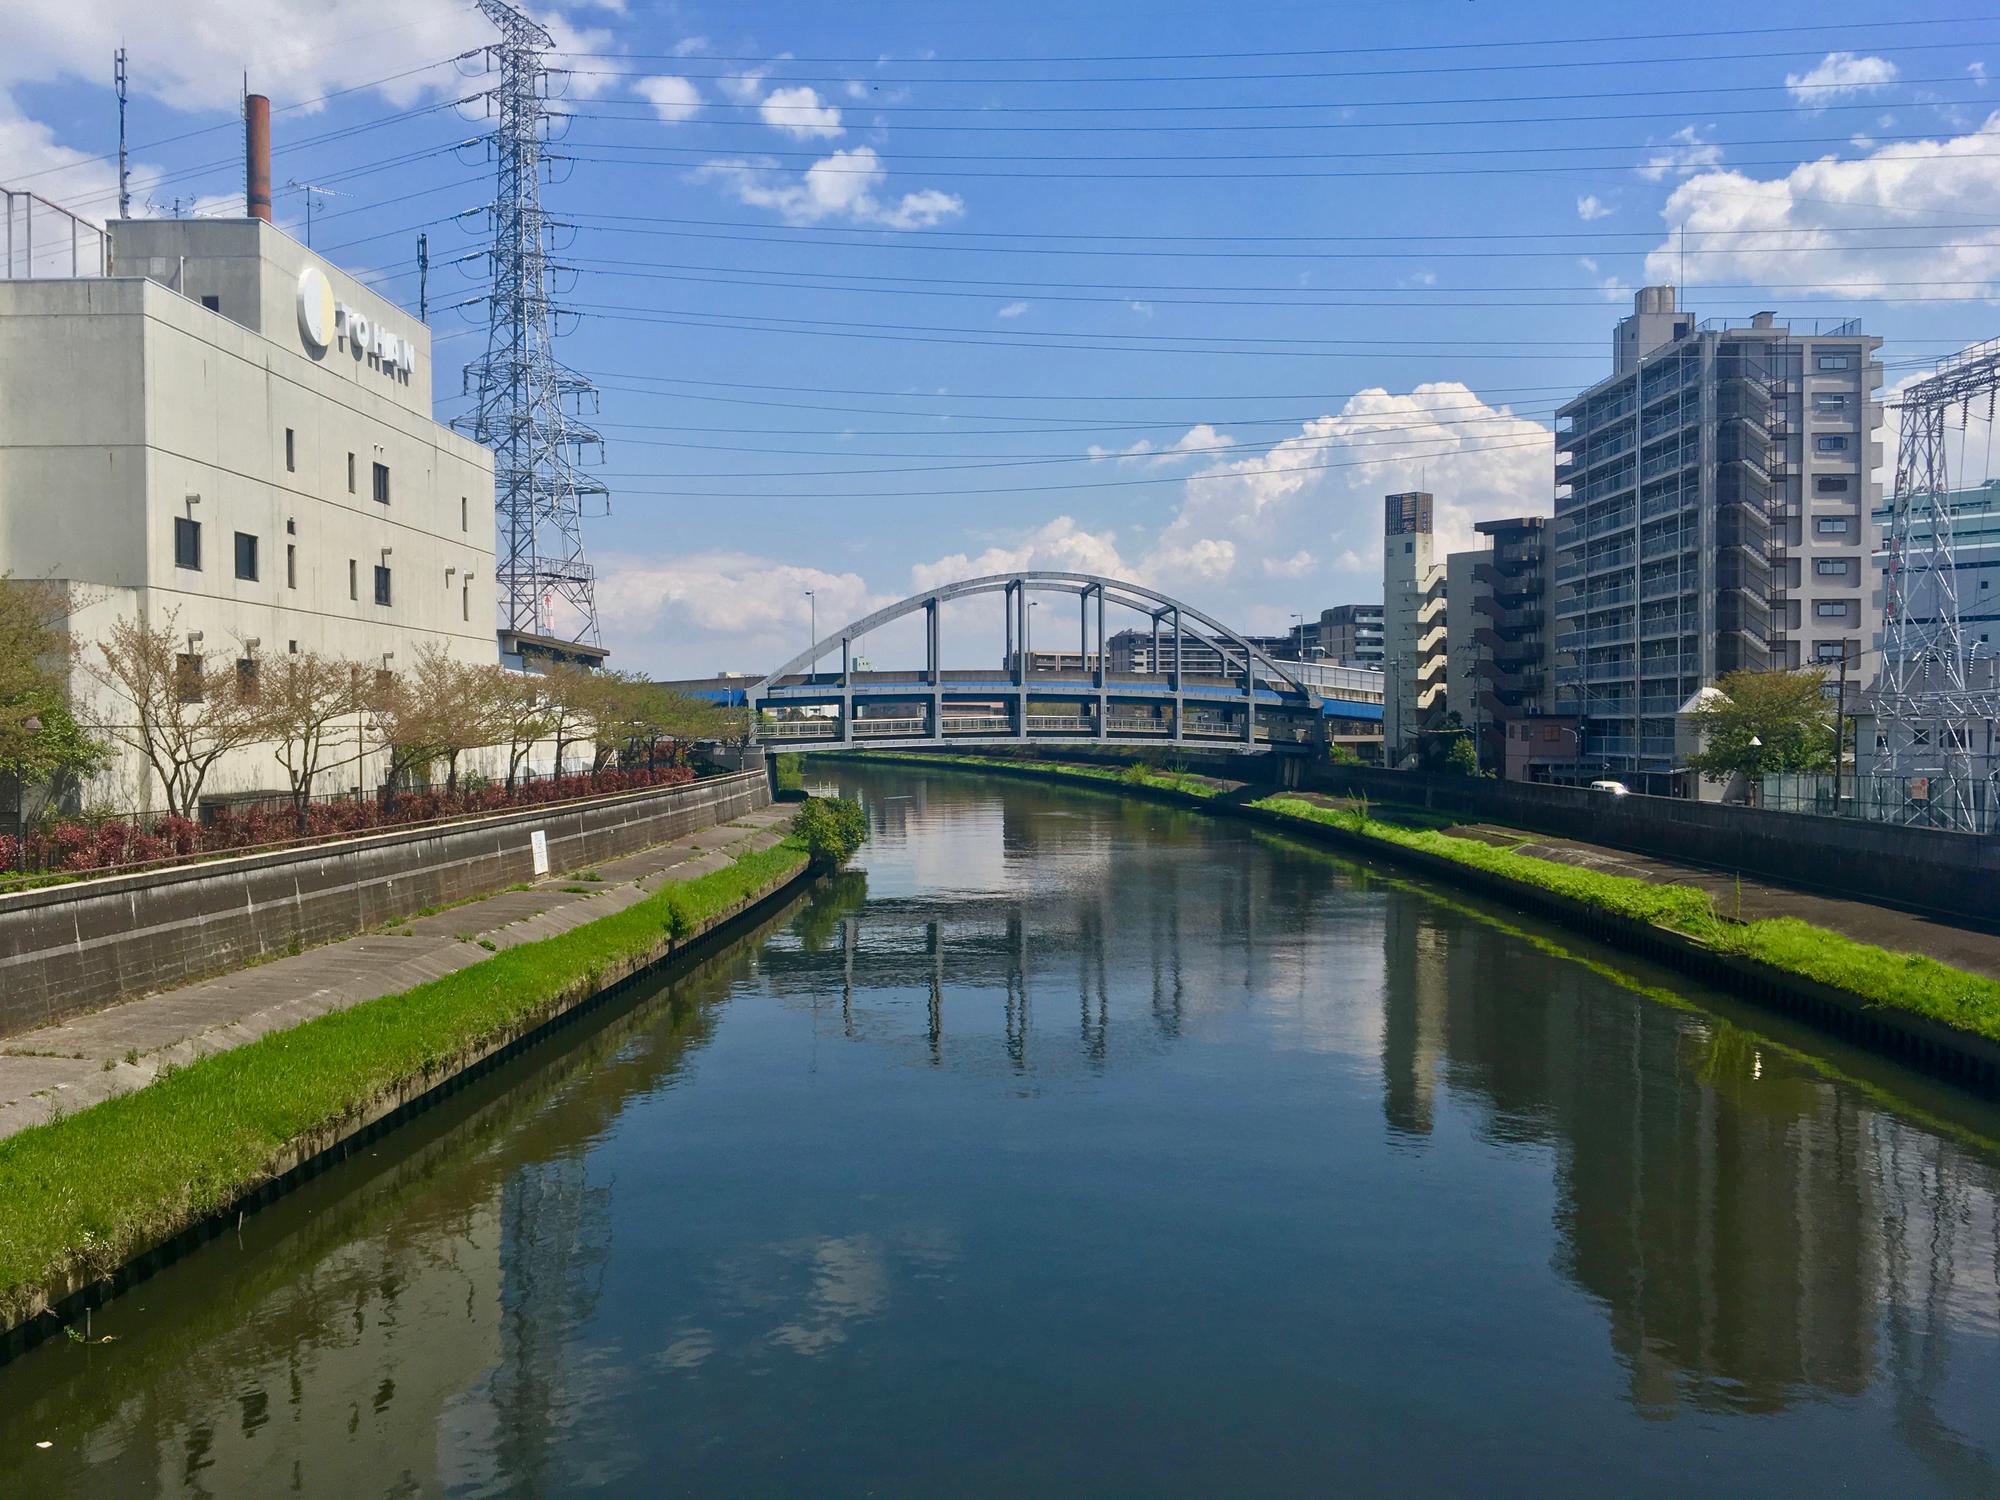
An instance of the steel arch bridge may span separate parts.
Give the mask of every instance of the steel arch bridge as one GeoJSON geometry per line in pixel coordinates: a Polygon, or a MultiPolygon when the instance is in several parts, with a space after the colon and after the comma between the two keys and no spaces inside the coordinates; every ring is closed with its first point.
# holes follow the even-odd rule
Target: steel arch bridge
{"type": "Polygon", "coordinates": [[[1319,695],[1237,633],[1191,605],[1138,584],[1081,572],[1025,571],[966,579],[914,595],[831,632],[748,690],[754,736],[768,751],[804,752],[867,748],[933,748],[974,744],[1161,744],[1253,753],[1324,753],[1319,695]],[[999,670],[942,668],[941,608],[949,602],[984,595],[999,596],[1006,649],[999,670]],[[920,613],[924,619],[924,665],[898,671],[856,669],[854,643],[884,625],[920,613]],[[1106,611],[1115,605],[1150,620],[1151,648],[1142,671],[1113,672],[1107,648],[1106,611]],[[1031,593],[1076,598],[1076,652],[1035,650],[1031,593]],[[831,657],[838,670],[819,669],[831,657]]]}

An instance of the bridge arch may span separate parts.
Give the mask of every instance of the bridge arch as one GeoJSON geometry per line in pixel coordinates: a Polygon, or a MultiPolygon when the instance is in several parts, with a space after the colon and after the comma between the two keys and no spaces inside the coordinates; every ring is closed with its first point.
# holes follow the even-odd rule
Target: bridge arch
{"type": "Polygon", "coordinates": [[[830,632],[747,690],[759,738],[777,749],[832,749],[864,744],[886,747],[967,743],[1100,743],[1105,741],[1204,744],[1255,752],[1305,748],[1316,741],[1318,698],[1296,675],[1221,621],[1184,601],[1134,582],[1079,572],[1022,571],[971,578],[922,591],[830,632]],[[1001,670],[947,671],[942,666],[941,610],[946,603],[982,595],[1000,595],[1006,647],[1001,670]],[[1078,599],[1076,665],[1038,668],[1029,594],[1071,595],[1078,599]],[[920,671],[856,671],[854,642],[913,614],[924,617],[924,663],[920,671]],[[1112,607],[1137,613],[1151,622],[1152,646],[1144,672],[1111,672],[1105,614],[1112,607]],[[1187,644],[1209,648],[1197,673],[1188,660],[1187,644]],[[830,656],[836,670],[820,670],[830,656]]]}

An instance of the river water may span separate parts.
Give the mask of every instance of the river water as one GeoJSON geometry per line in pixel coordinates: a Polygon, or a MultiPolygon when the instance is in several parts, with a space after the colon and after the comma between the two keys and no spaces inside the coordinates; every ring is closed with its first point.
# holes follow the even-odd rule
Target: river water
{"type": "Polygon", "coordinates": [[[875,833],[857,868],[706,962],[495,1075],[97,1313],[88,1343],[56,1342],[0,1370],[0,1496],[558,1494],[893,1495],[2000,1495],[2000,1113],[1555,930],[1217,819],[1019,781],[848,768],[821,773],[866,800],[875,833]]]}

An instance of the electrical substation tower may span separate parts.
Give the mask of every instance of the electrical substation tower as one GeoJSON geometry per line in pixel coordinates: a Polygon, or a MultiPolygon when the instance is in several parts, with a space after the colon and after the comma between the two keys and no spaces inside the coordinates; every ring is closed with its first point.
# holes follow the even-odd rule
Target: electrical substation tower
{"type": "Polygon", "coordinates": [[[2000,340],[1975,345],[1941,362],[1937,372],[1908,388],[1896,403],[1903,420],[1886,543],[1882,662],[1869,702],[1880,743],[1875,776],[1902,782],[1900,821],[1975,832],[1993,828],[2000,797],[2000,674],[1993,651],[1982,643],[1968,643],[1961,624],[1950,490],[1949,435],[1955,425],[1962,437],[1975,401],[1983,401],[1990,428],[2000,390],[2000,340]]]}
{"type": "Polygon", "coordinates": [[[551,121],[566,118],[550,105],[564,75],[543,62],[554,41],[544,28],[503,0],[478,0],[478,8],[501,34],[486,50],[487,68],[499,81],[482,96],[495,127],[486,139],[496,170],[496,192],[488,211],[492,236],[487,351],[464,370],[464,387],[476,404],[451,424],[493,450],[497,519],[496,588],[502,630],[551,642],[601,647],[592,573],[582,539],[582,511],[587,498],[610,496],[604,483],[578,471],[590,460],[602,461],[603,441],[590,422],[600,407],[595,386],[557,361],[553,347],[561,316],[550,257],[556,228],[543,211],[539,189],[558,154],[549,150],[551,121]]]}

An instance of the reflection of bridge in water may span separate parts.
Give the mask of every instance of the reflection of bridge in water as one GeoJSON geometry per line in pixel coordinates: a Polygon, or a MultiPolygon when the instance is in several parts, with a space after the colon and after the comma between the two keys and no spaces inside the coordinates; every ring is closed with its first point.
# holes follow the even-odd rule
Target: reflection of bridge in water
{"type": "Polygon", "coordinates": [[[1320,749],[1328,703],[1344,718],[1380,719],[1380,691],[1360,682],[1307,685],[1294,665],[1275,661],[1237,633],[1188,604],[1139,585],[1095,575],[1057,572],[1021,572],[966,580],[913,596],[840,628],[748,690],[758,736],[769,748],[793,751],[984,744],[1166,744],[1258,753],[1310,754],[1320,749]],[[1005,647],[1001,671],[942,667],[941,609],[949,602],[983,595],[1000,597],[1005,647]],[[924,663],[903,671],[863,670],[855,665],[855,642],[902,618],[920,615],[924,624],[924,663]],[[1044,668],[1030,639],[1035,622],[1033,594],[1073,596],[1078,602],[1075,667],[1065,651],[1044,668]],[[1105,617],[1111,607],[1137,613],[1151,625],[1150,671],[1112,671],[1105,617]],[[1184,670],[1198,651],[1206,673],[1184,670]],[[827,657],[837,658],[837,671],[819,670],[827,657]]]}

